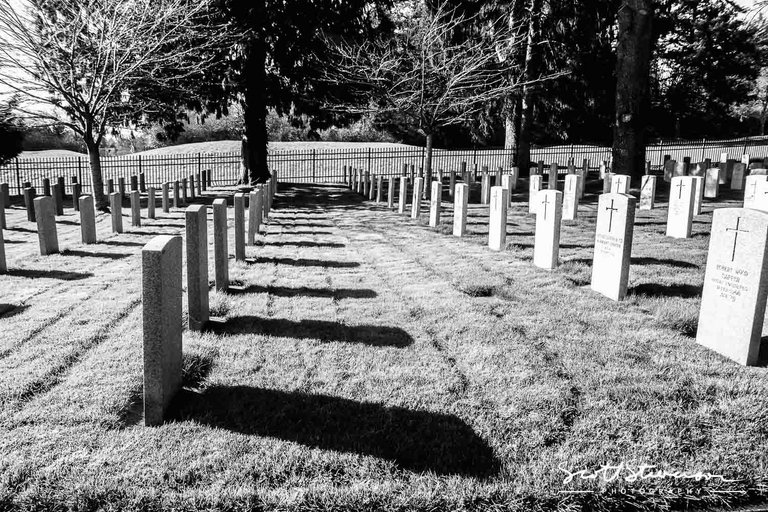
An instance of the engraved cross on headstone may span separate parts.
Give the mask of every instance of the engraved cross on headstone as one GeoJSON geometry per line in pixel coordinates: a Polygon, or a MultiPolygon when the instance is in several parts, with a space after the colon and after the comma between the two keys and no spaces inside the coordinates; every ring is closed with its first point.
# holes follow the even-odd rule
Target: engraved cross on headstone
{"type": "Polygon", "coordinates": [[[741,233],[750,233],[746,230],[740,229],[740,223],[741,217],[738,217],[736,223],[736,228],[726,228],[726,231],[730,231],[734,232],[734,237],[732,253],[732,258],[731,262],[735,260],[735,256],[738,234],[741,233]]]}
{"type": "Polygon", "coordinates": [[[547,216],[547,208],[548,204],[550,204],[548,200],[548,196],[545,196],[545,200],[540,203],[544,205],[544,220],[546,220],[547,216]]]}
{"type": "Polygon", "coordinates": [[[612,230],[612,222],[613,212],[615,211],[619,211],[619,209],[615,208],[614,207],[614,201],[612,198],[611,202],[611,206],[610,207],[606,207],[606,211],[610,211],[609,222],[609,234],[612,230]]]}
{"type": "Polygon", "coordinates": [[[681,179],[678,183],[677,187],[679,191],[679,195],[678,199],[681,199],[682,197],[682,189],[684,186],[684,184],[682,180],[681,179]]]}

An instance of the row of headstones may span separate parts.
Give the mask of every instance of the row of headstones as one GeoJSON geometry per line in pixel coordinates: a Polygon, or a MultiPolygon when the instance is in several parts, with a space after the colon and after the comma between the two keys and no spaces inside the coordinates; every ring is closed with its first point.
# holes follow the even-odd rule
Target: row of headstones
{"type": "MultiPolygon", "coordinates": [[[[742,364],[757,364],[768,289],[768,222],[768,176],[757,175],[747,178],[748,188],[753,179],[757,189],[763,192],[762,212],[751,207],[718,209],[714,212],[697,337],[698,342],[742,364]]],[[[599,196],[591,280],[591,289],[614,300],[623,300],[627,291],[637,198],[629,194],[629,176],[615,174],[607,177],[607,191],[599,196]]],[[[558,266],[560,230],[564,210],[572,211],[578,200],[582,180],[579,175],[566,175],[565,193],[557,190],[541,190],[541,176],[533,175],[528,207],[536,216],[534,251],[534,266],[552,270],[558,266]]],[[[709,187],[711,197],[716,197],[720,167],[708,169],[709,180],[696,176],[672,176],[667,228],[667,236],[686,238],[690,236],[695,206],[709,187]]],[[[491,187],[488,246],[494,250],[504,250],[506,243],[507,209],[511,192],[510,181],[504,179],[501,186],[491,187]]],[[[465,233],[468,184],[458,184],[455,189],[454,216],[454,235],[461,236],[465,233]]],[[[430,227],[439,225],[442,182],[433,181],[430,208],[430,227]]],[[[641,208],[649,209],[653,207],[654,176],[645,176],[641,197],[641,208]]],[[[413,193],[411,217],[418,218],[423,179],[417,177],[413,193]]],[[[401,177],[399,211],[405,213],[407,178],[401,177]]],[[[394,179],[389,180],[389,207],[393,207],[394,179]]]]}
{"type": "MultiPolygon", "coordinates": [[[[144,423],[148,426],[161,424],[172,399],[181,386],[183,317],[182,312],[182,236],[162,235],[153,238],[142,250],[143,355],[144,359],[144,423]]],[[[200,331],[210,319],[209,294],[207,205],[192,205],[185,210],[188,329],[200,331]]],[[[216,290],[227,291],[229,287],[227,200],[221,198],[213,201],[214,272],[216,290]]],[[[271,180],[263,185],[258,185],[249,193],[248,216],[248,244],[253,245],[261,222],[269,216],[277,186],[277,176],[274,170],[271,180]]],[[[235,260],[245,260],[245,193],[236,193],[234,199],[235,260]]]]}

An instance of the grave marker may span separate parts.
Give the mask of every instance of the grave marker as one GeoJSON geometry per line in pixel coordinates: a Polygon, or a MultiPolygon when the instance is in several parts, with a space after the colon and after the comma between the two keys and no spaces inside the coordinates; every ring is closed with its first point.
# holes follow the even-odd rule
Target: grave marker
{"type": "Polygon", "coordinates": [[[553,269],[557,267],[559,262],[559,250],[560,230],[562,214],[562,192],[553,190],[545,190],[537,193],[537,206],[533,265],[545,269],[553,269]]]}
{"type": "Polygon", "coordinates": [[[607,172],[604,176],[603,181],[603,193],[610,193],[612,189],[613,179],[613,177],[617,175],[611,172],[607,172]]]}
{"type": "Polygon", "coordinates": [[[382,175],[378,175],[376,181],[376,196],[375,200],[377,204],[382,202],[383,190],[383,177],[382,175]]]}
{"type": "Polygon", "coordinates": [[[765,309],[768,296],[768,267],[765,260],[768,255],[768,213],[748,209],[724,208],[714,210],[696,339],[698,343],[743,365],[756,365],[758,360],[765,309]]]}
{"type": "Polygon", "coordinates": [[[182,204],[186,205],[188,202],[188,182],[187,178],[183,178],[181,181],[182,198],[182,204]]]}
{"type": "Polygon", "coordinates": [[[689,177],[672,177],[668,210],[668,216],[666,232],[666,236],[677,238],[689,238],[691,234],[693,213],[695,196],[695,188],[693,180],[689,177]]]}
{"type": "Polygon", "coordinates": [[[398,209],[398,213],[404,214],[406,210],[407,196],[407,189],[408,177],[401,177],[400,180],[399,196],[398,209]]]}
{"type": "Polygon", "coordinates": [[[24,190],[24,199],[28,222],[34,222],[36,221],[34,205],[34,201],[36,194],[34,187],[26,187],[24,190]]]}
{"type": "Polygon", "coordinates": [[[175,180],[173,184],[173,207],[178,209],[181,205],[180,186],[179,180],[175,180]]]}
{"type": "Polygon", "coordinates": [[[94,198],[90,195],[84,195],[79,198],[80,214],[81,239],[83,244],[93,244],[97,242],[96,226],[95,219],[94,198]]]}
{"type": "Polygon", "coordinates": [[[673,176],[677,163],[675,160],[668,160],[664,162],[663,171],[664,169],[664,182],[671,182],[671,179],[673,176]]]}
{"type": "Polygon", "coordinates": [[[245,194],[241,193],[236,193],[234,196],[234,220],[235,242],[235,261],[245,261],[245,194]]]}
{"type": "Polygon", "coordinates": [[[62,194],[60,190],[60,185],[57,183],[52,185],[52,192],[51,197],[54,203],[54,209],[57,216],[63,215],[64,213],[63,209],[62,194]]]}
{"type": "Polygon", "coordinates": [[[481,204],[486,205],[484,204],[489,204],[490,200],[490,178],[488,172],[484,170],[482,174],[481,181],[481,204]]]}
{"type": "Polygon", "coordinates": [[[713,199],[717,198],[719,194],[720,172],[720,168],[716,167],[711,167],[706,170],[704,197],[713,199]]]}
{"type": "Polygon", "coordinates": [[[169,189],[170,183],[166,182],[162,184],[162,210],[165,214],[169,212],[169,189]]]}
{"type": "Polygon", "coordinates": [[[578,185],[579,177],[575,174],[569,174],[565,176],[565,182],[563,196],[562,219],[565,220],[575,220],[577,216],[579,200],[578,193],[578,185]]]}
{"type": "Polygon", "coordinates": [[[730,186],[731,190],[744,190],[745,182],[744,183],[745,175],[745,165],[742,163],[734,163],[733,165],[731,177],[731,184],[730,186]]]}
{"type": "Polygon", "coordinates": [[[420,177],[415,179],[412,200],[411,219],[416,219],[420,216],[421,201],[422,191],[424,182],[424,178],[420,177]]]}
{"type": "Polygon", "coordinates": [[[391,175],[388,179],[387,201],[387,205],[389,209],[394,208],[394,203],[395,181],[395,177],[391,175]]]}
{"type": "Polygon", "coordinates": [[[497,251],[503,251],[506,247],[507,210],[508,200],[508,191],[501,186],[494,186],[491,191],[491,197],[489,215],[489,239],[488,244],[491,249],[497,251]]]}
{"type": "Polygon", "coordinates": [[[768,180],[768,176],[755,176],[751,175],[746,177],[744,193],[743,208],[754,208],[757,196],[758,183],[768,180]]]}
{"type": "Polygon", "coordinates": [[[441,193],[442,183],[434,180],[431,185],[430,204],[430,227],[436,227],[440,224],[441,202],[441,193]]]}
{"type": "Polygon", "coordinates": [[[512,187],[512,182],[513,176],[510,174],[502,175],[501,182],[501,187],[505,189],[507,193],[506,195],[507,199],[507,203],[508,207],[511,203],[512,193],[513,188],[512,187]]]}
{"type": "Polygon", "coordinates": [[[538,194],[542,189],[542,177],[538,175],[532,175],[529,179],[529,213],[535,213],[537,210],[537,205],[536,198],[538,194]]]}
{"type": "Polygon", "coordinates": [[[53,201],[51,197],[42,196],[34,199],[34,205],[40,251],[43,256],[59,252],[58,239],[53,201]]]}
{"type": "Polygon", "coordinates": [[[51,196],[51,188],[50,179],[44,177],[43,182],[43,195],[47,196],[51,196]]]}
{"type": "Polygon", "coordinates": [[[126,187],[125,178],[123,177],[119,177],[118,180],[118,190],[120,194],[121,200],[125,197],[126,193],[126,187]]]}
{"type": "Polygon", "coordinates": [[[111,213],[112,229],[113,233],[123,233],[122,212],[122,200],[120,194],[116,192],[109,195],[111,213]]]}
{"type": "Polygon", "coordinates": [[[691,176],[694,183],[694,215],[701,215],[701,211],[702,204],[704,197],[704,178],[700,176],[691,176]]]}
{"type": "Polygon", "coordinates": [[[641,180],[640,203],[639,208],[642,210],[650,210],[654,208],[655,204],[656,183],[657,179],[656,176],[650,175],[644,175],[641,180]]]}
{"type": "Polygon", "coordinates": [[[548,190],[557,190],[558,172],[558,163],[552,163],[550,167],[548,178],[548,190]]]}
{"type": "Polygon", "coordinates": [[[449,173],[449,196],[452,200],[453,199],[455,195],[456,179],[456,171],[452,169],[449,173]]]}
{"type": "Polygon", "coordinates": [[[591,280],[591,288],[616,302],[626,297],[631,255],[636,199],[630,195],[610,193],[599,196],[594,253],[591,280]]]}
{"type": "Polygon", "coordinates": [[[229,285],[228,258],[227,206],[226,199],[217,199],[213,201],[214,244],[215,270],[215,286],[216,290],[227,292],[229,285]]]}
{"type": "Polygon", "coordinates": [[[3,274],[7,273],[7,265],[4,246],[4,239],[3,228],[0,228],[0,274],[3,274]]]}
{"type": "Polygon", "coordinates": [[[248,244],[252,246],[255,245],[256,236],[258,233],[261,222],[262,208],[263,210],[262,200],[263,188],[258,184],[255,189],[250,192],[249,203],[249,215],[248,238],[248,244]]]}
{"type": "Polygon", "coordinates": [[[139,190],[138,179],[139,178],[135,175],[131,175],[133,176],[130,176],[130,192],[137,191],[139,190]]]}
{"type": "Polygon", "coordinates": [[[5,209],[6,205],[6,199],[4,194],[0,193],[0,229],[7,229],[7,225],[5,209]]]}
{"type": "Polygon", "coordinates": [[[143,385],[145,426],[161,425],[173,397],[180,388],[182,372],[182,272],[181,237],[164,235],[153,238],[142,250],[142,295],[144,380],[143,385]]]}
{"type": "Polygon", "coordinates": [[[629,194],[630,188],[630,183],[631,177],[627,175],[619,174],[613,174],[611,178],[611,187],[610,192],[614,194],[629,194]]]}
{"type": "Polygon", "coordinates": [[[147,206],[148,212],[147,217],[150,219],[156,219],[156,208],[155,187],[148,187],[148,201],[147,206]]]}
{"type": "Polygon", "coordinates": [[[145,172],[140,172],[139,175],[139,186],[140,186],[139,190],[141,193],[145,193],[147,189],[146,186],[145,172]]]}
{"type": "Polygon", "coordinates": [[[140,194],[139,190],[135,190],[130,193],[131,217],[131,225],[134,227],[141,227],[140,194]]]}
{"type": "Polygon", "coordinates": [[[466,183],[459,183],[461,184],[456,184],[454,202],[453,236],[464,236],[466,229],[466,224],[469,189],[469,185],[466,183]]]}

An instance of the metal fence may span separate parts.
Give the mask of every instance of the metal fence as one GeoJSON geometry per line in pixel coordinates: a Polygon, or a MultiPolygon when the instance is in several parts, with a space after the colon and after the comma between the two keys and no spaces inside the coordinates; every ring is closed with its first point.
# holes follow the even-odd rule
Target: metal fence
{"type": "MultiPolygon", "coordinates": [[[[423,167],[426,153],[423,147],[405,146],[401,147],[375,147],[332,149],[286,150],[271,151],[268,156],[268,168],[279,170],[279,180],[286,182],[337,182],[342,180],[343,166],[362,168],[378,175],[397,176],[402,173],[404,166],[423,167]]],[[[143,173],[147,185],[155,187],[208,169],[213,186],[235,184],[240,177],[240,155],[236,153],[199,153],[149,156],[102,157],[101,162],[104,181],[125,178],[143,173]]],[[[0,169],[0,183],[7,182],[13,192],[21,194],[23,183],[28,182],[40,190],[45,177],[53,183],[60,175],[70,182],[75,175],[85,191],[91,190],[91,176],[88,158],[84,156],[57,158],[18,158],[0,169]]],[[[721,153],[728,153],[729,158],[740,158],[744,152],[761,159],[768,154],[768,137],[709,141],[660,142],[646,146],[646,159],[650,161],[653,169],[660,171],[666,154],[677,161],[689,156],[694,163],[709,158],[714,162],[720,161],[721,153]]],[[[508,168],[515,157],[515,150],[485,148],[481,149],[455,150],[434,149],[432,166],[435,171],[459,170],[465,161],[469,170],[486,166],[492,170],[502,167],[508,168]]],[[[543,161],[547,167],[556,162],[563,171],[571,160],[580,168],[586,159],[591,169],[596,169],[600,162],[610,160],[611,147],[589,145],[561,145],[545,147],[532,147],[531,162],[543,161]]]]}

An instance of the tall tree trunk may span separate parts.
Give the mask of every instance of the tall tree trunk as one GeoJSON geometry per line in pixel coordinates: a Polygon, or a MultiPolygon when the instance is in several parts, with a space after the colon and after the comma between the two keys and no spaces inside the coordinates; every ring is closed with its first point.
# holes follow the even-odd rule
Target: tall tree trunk
{"type": "MultiPolygon", "coordinates": [[[[244,111],[245,130],[248,141],[249,161],[250,167],[249,172],[251,185],[267,182],[271,176],[268,167],[267,154],[268,134],[266,124],[267,113],[266,90],[266,59],[267,53],[263,30],[254,35],[247,49],[248,55],[245,74],[244,111]]],[[[254,19],[263,20],[264,3],[258,0],[254,5],[254,19]]]]}
{"type": "Polygon", "coordinates": [[[431,174],[432,165],[433,143],[433,133],[429,131],[426,135],[426,146],[424,168],[424,176],[430,176],[431,174]]]}
{"type": "MultiPolygon", "coordinates": [[[[510,167],[516,165],[516,154],[519,142],[519,137],[521,110],[521,101],[519,91],[516,91],[506,98],[505,131],[505,149],[510,151],[510,160],[507,165],[510,167]]],[[[518,34],[518,25],[523,17],[523,8],[524,0],[516,0],[509,6],[508,27],[512,34],[510,53],[507,58],[511,60],[517,65],[523,65],[523,57],[525,54],[525,44],[524,37],[518,34]],[[519,46],[523,46],[522,50],[519,46]]],[[[513,81],[518,77],[510,76],[508,80],[513,81]]]]}
{"type": "Polygon", "coordinates": [[[639,186],[640,179],[644,173],[645,149],[645,133],[651,48],[652,0],[625,0],[618,12],[618,37],[616,71],[616,101],[613,148],[612,147],[613,172],[630,175],[635,186],[639,186]]]}
{"type": "Polygon", "coordinates": [[[505,118],[505,141],[504,148],[510,151],[510,160],[507,165],[510,167],[516,165],[517,159],[517,154],[519,143],[520,121],[520,114],[521,108],[520,103],[520,99],[518,95],[514,95],[508,99],[509,103],[505,118]]]}
{"type": "MultiPolygon", "coordinates": [[[[532,84],[525,84],[523,88],[521,102],[520,125],[518,140],[518,163],[521,175],[528,175],[530,170],[530,141],[533,111],[533,88],[532,84]]],[[[541,12],[541,0],[531,0],[530,4],[523,79],[525,83],[529,82],[534,79],[536,73],[538,53],[536,47],[538,36],[538,18],[541,12]]]]}
{"type": "Polygon", "coordinates": [[[86,136],[84,139],[88,154],[91,173],[92,190],[95,201],[96,209],[100,211],[108,211],[109,206],[108,199],[104,193],[103,179],[99,149],[99,145],[92,136],[86,136]]]}

